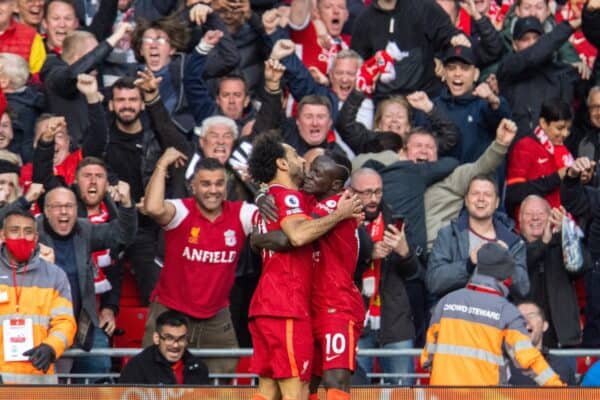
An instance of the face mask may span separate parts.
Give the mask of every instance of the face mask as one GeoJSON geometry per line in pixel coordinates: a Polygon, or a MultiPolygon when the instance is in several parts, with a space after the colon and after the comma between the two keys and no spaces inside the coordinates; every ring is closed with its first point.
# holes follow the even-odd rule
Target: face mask
{"type": "Polygon", "coordinates": [[[23,238],[15,239],[10,239],[6,238],[5,241],[6,248],[15,260],[20,263],[23,263],[29,260],[35,248],[35,241],[23,238]]]}

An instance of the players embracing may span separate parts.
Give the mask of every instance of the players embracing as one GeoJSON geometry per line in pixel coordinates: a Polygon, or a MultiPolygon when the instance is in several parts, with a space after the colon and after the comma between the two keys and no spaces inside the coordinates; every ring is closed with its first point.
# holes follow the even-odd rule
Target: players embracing
{"type": "Polygon", "coordinates": [[[333,154],[321,155],[314,160],[306,177],[303,177],[303,161],[293,149],[275,136],[267,133],[256,140],[250,162],[250,172],[255,180],[270,184],[267,193],[273,200],[276,216],[262,220],[263,234],[255,243],[271,250],[263,250],[263,271],[250,308],[250,328],[253,339],[254,352],[252,370],[260,375],[259,392],[254,399],[299,399],[312,372],[311,399],[317,399],[317,388],[322,379],[328,399],[349,399],[351,375],[355,368],[357,344],[365,312],[361,296],[353,281],[359,248],[357,228],[362,205],[359,199],[344,192],[344,185],[350,174],[351,164],[344,156],[333,154]],[[268,341],[274,339],[284,345],[280,346],[268,341]],[[303,180],[302,192],[297,191],[303,180]],[[286,275],[285,267],[293,271],[286,275]],[[278,325],[278,331],[272,331],[278,325]]]}

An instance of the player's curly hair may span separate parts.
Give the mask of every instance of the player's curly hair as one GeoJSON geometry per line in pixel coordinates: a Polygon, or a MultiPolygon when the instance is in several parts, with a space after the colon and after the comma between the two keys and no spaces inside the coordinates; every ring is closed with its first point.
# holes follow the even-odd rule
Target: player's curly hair
{"type": "Polygon", "coordinates": [[[282,140],[277,130],[271,130],[261,134],[254,140],[253,145],[252,152],[249,159],[249,172],[253,179],[258,183],[267,183],[274,179],[277,172],[276,160],[279,158],[286,158],[285,149],[282,144],[282,140]]]}

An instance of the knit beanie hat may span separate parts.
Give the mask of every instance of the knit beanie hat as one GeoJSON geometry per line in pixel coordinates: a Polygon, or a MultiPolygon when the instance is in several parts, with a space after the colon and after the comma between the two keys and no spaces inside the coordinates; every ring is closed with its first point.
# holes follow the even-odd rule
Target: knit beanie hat
{"type": "Polygon", "coordinates": [[[477,251],[477,270],[479,274],[490,276],[502,281],[512,276],[515,268],[513,257],[506,248],[496,243],[486,243],[477,251]]]}

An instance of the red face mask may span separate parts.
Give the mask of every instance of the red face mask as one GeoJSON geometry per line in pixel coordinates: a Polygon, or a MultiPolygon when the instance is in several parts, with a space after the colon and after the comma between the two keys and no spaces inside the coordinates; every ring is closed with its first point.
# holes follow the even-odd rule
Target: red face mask
{"type": "Polygon", "coordinates": [[[7,249],[12,256],[17,262],[22,263],[27,262],[30,258],[35,248],[35,244],[36,244],[34,240],[28,240],[24,238],[15,239],[11,239],[5,238],[5,244],[7,249]]]}

